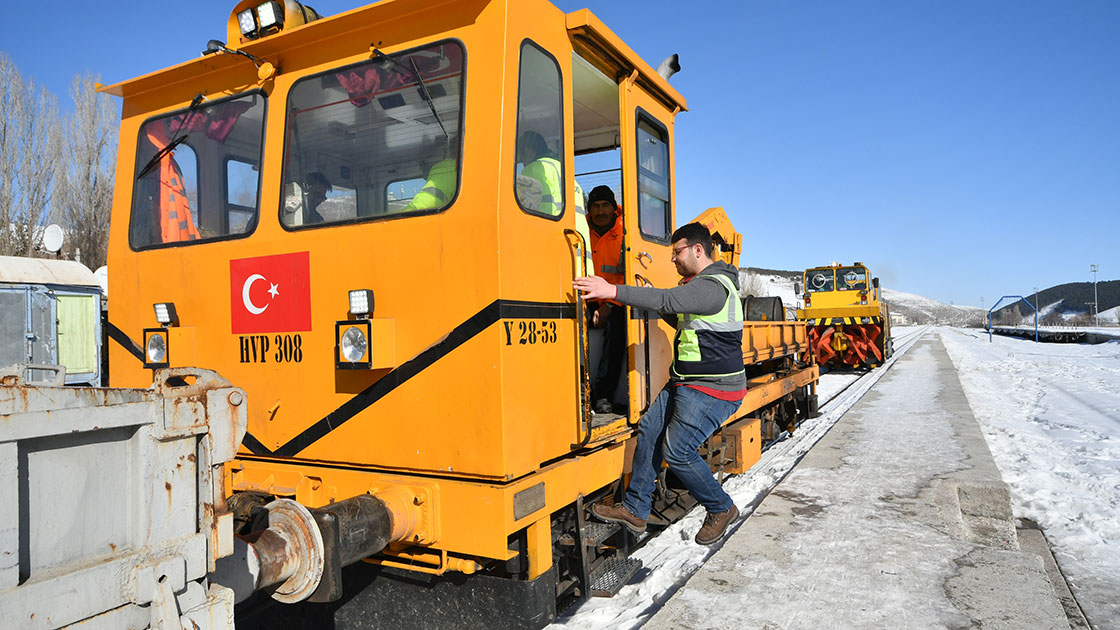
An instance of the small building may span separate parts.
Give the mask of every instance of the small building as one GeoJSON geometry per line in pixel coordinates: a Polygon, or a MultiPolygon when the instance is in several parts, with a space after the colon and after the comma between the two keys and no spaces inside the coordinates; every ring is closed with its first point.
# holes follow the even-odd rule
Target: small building
{"type": "MultiPolygon", "coordinates": [[[[65,367],[64,384],[101,385],[102,363],[101,289],[95,274],[81,263],[70,261],[0,256],[0,369],[17,364],[65,367]]],[[[32,380],[54,380],[51,371],[31,369],[25,376],[32,380]]]]}

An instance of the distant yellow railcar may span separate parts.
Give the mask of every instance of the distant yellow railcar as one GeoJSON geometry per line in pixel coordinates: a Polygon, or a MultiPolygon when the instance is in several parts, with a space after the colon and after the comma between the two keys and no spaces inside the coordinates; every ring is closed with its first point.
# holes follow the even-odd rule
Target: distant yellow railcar
{"type": "Polygon", "coordinates": [[[880,365],[893,353],[888,306],[882,300],[878,278],[872,278],[868,269],[859,261],[848,267],[833,262],[830,266],[807,269],[803,276],[804,294],[799,285],[795,290],[803,301],[803,308],[797,309],[797,319],[807,324],[810,350],[820,365],[842,365],[858,368],[870,368],[880,365]]]}
{"type": "MultiPolygon", "coordinates": [[[[626,474],[635,423],[667,380],[674,332],[654,314],[630,308],[625,375],[628,409],[623,415],[590,413],[587,316],[570,283],[586,272],[586,230],[576,173],[586,159],[613,160],[626,228],[624,268],[630,283],[677,284],[668,241],[676,224],[673,170],[674,119],[686,100],[587,9],[565,14],[544,0],[383,1],[325,19],[298,3],[245,1],[229,16],[227,43],[210,42],[210,54],[103,89],[124,99],[110,247],[112,385],[145,385],[161,366],[213,368],[248,393],[248,433],[224,483],[239,522],[249,523],[267,500],[291,498],[320,519],[327,551],[302,591],[284,593],[285,600],[340,601],[331,614],[411,627],[407,610],[462,623],[462,609],[443,610],[450,597],[502,598],[503,603],[473,606],[475,625],[537,627],[555,617],[557,605],[613,591],[633,572],[626,533],[586,522],[585,503],[607,494],[626,474]],[[360,532],[330,509],[375,501],[386,518],[360,532]],[[400,600],[401,571],[430,581],[408,596],[431,597],[431,607],[385,604],[400,600]],[[370,549],[363,536],[384,528],[384,543],[370,549]],[[339,565],[365,558],[342,576],[339,565]]],[[[804,326],[794,322],[750,322],[743,342],[750,392],[728,427],[705,451],[714,468],[741,470],[756,462],[762,431],[792,424],[815,408],[816,367],[801,360],[808,349],[804,326]]],[[[737,261],[741,239],[717,209],[703,219],[718,229],[722,259],[737,261]]],[[[678,492],[658,498],[668,516],[678,492]]]]}

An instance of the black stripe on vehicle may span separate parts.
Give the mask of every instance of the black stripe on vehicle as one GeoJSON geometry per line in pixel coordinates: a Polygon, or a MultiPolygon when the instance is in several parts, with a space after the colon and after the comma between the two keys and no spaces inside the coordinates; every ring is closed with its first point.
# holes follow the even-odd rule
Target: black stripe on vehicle
{"type": "Polygon", "coordinates": [[[251,444],[248,433],[244,444],[253,454],[292,457],[324,437],[433,364],[502,319],[574,319],[576,315],[575,305],[570,303],[551,303],[496,300],[456,327],[442,339],[419,354],[396,368],[272,452],[254,438],[251,444]]]}
{"type": "Polygon", "coordinates": [[[254,436],[250,433],[246,432],[245,436],[242,443],[252,453],[260,455],[270,454],[273,452],[266,447],[254,436]]]}
{"type": "Polygon", "coordinates": [[[125,333],[111,322],[106,321],[108,329],[108,336],[119,344],[137,359],[143,362],[144,358],[143,350],[125,333]]]}

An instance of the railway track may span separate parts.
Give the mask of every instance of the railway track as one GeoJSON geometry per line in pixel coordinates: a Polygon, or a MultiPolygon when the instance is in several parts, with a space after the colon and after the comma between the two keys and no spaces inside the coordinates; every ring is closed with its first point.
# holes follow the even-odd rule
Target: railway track
{"type": "Polygon", "coordinates": [[[821,368],[822,385],[826,375],[830,377],[829,381],[843,384],[834,392],[830,386],[827,393],[828,398],[818,404],[822,414],[830,403],[840,397],[852,387],[871,376],[872,382],[879,380],[876,375],[889,367],[897,357],[902,355],[929,327],[921,327],[894,338],[896,350],[893,356],[885,362],[883,366],[867,371],[860,371],[831,367],[821,368]]]}

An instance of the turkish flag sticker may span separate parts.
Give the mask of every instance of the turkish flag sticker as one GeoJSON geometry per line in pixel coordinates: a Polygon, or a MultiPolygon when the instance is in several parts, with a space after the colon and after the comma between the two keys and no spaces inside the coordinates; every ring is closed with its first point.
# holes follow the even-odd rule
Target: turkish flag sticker
{"type": "Polygon", "coordinates": [[[311,327],[309,252],[296,253],[230,260],[231,326],[233,334],[309,331],[311,327]]]}

